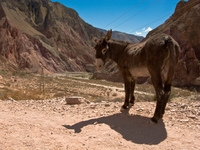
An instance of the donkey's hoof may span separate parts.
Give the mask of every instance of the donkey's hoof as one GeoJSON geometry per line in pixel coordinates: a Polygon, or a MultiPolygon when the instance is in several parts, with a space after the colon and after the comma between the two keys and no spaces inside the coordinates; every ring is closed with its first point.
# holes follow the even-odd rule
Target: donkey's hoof
{"type": "Polygon", "coordinates": [[[128,107],[123,105],[120,110],[120,112],[122,112],[127,111],[128,107]]]}
{"type": "Polygon", "coordinates": [[[134,102],[130,102],[130,105],[133,106],[134,106],[134,102]]]}
{"type": "Polygon", "coordinates": [[[157,124],[158,122],[159,121],[154,118],[151,118],[150,124],[157,124]]]}
{"type": "Polygon", "coordinates": [[[128,106],[124,105],[121,107],[124,109],[128,109],[128,106]]]}

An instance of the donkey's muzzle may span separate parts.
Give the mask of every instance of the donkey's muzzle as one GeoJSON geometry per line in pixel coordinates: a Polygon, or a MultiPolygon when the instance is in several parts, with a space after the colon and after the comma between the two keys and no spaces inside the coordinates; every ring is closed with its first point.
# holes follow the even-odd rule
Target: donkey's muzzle
{"type": "Polygon", "coordinates": [[[104,63],[102,59],[96,59],[95,66],[97,70],[102,70],[102,69],[104,65],[104,63]]]}

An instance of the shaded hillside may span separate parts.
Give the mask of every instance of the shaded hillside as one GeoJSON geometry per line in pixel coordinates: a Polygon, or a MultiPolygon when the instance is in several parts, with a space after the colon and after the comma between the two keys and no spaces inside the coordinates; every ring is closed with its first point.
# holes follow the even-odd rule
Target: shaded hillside
{"type": "MultiPolygon", "coordinates": [[[[200,0],[189,0],[188,2],[182,1],[181,1],[177,4],[176,9],[174,13],[166,22],[150,32],[144,40],[148,39],[149,37],[154,35],[158,33],[165,33],[171,35],[179,44],[181,48],[181,53],[180,60],[176,69],[175,77],[173,83],[174,85],[179,86],[200,86],[200,30],[200,0]]],[[[120,73],[118,70],[114,69],[114,66],[105,69],[100,73],[95,73],[94,77],[97,78],[104,78],[113,81],[122,81],[122,78],[120,73]]],[[[146,82],[143,79],[138,82],[146,82]]]]}
{"type": "Polygon", "coordinates": [[[94,55],[92,47],[93,42],[92,37],[102,37],[103,35],[100,31],[83,21],[75,10],[68,8],[57,2],[54,3],[48,0],[0,0],[0,62],[0,66],[2,69],[13,70],[24,70],[30,72],[41,72],[42,67],[46,73],[69,71],[92,71],[93,69],[94,55]]]}
{"type": "MultiPolygon", "coordinates": [[[[126,41],[132,43],[138,43],[145,38],[141,36],[136,36],[132,34],[128,34],[116,31],[113,31],[112,34],[112,39],[121,40],[122,41],[126,41]]],[[[99,29],[99,31],[103,32],[105,35],[107,32],[107,31],[102,29],[99,29]]]]}
{"type": "Polygon", "coordinates": [[[179,44],[181,48],[181,53],[180,60],[179,62],[176,70],[174,83],[175,85],[186,86],[195,85],[200,86],[200,0],[189,0],[188,2],[180,1],[177,5],[174,14],[163,24],[150,32],[147,36],[147,38],[156,34],[159,33],[163,32],[168,34],[172,36],[179,44]]]}

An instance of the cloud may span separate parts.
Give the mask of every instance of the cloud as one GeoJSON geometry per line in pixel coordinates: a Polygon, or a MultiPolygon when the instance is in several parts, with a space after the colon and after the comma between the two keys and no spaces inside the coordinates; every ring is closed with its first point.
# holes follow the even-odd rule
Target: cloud
{"type": "Polygon", "coordinates": [[[136,30],[136,35],[142,35],[142,32],[137,32],[136,30]]]}
{"type": "Polygon", "coordinates": [[[153,28],[149,27],[143,32],[148,32],[152,30],[152,29],[153,28]]]}
{"type": "Polygon", "coordinates": [[[145,29],[146,28],[141,29],[144,31],[145,29]]]}

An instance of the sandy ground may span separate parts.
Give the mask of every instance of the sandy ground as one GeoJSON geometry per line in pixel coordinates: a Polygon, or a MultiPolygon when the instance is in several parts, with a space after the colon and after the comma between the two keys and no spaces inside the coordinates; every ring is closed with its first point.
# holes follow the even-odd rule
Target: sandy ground
{"type": "Polygon", "coordinates": [[[56,150],[63,150],[67,149],[74,150],[101,150],[114,149],[127,150],[131,149],[146,150],[171,150],[175,149],[186,150],[195,150],[200,149],[200,102],[181,103],[173,102],[168,103],[163,120],[161,120],[156,124],[150,124],[150,118],[153,115],[155,107],[155,102],[138,102],[131,108],[125,112],[121,113],[120,110],[122,103],[118,102],[108,102],[104,101],[100,103],[83,103],[79,105],[67,105],[64,97],[55,99],[40,101],[29,100],[25,101],[16,101],[12,100],[0,101],[0,149],[3,150],[56,150]]]}

